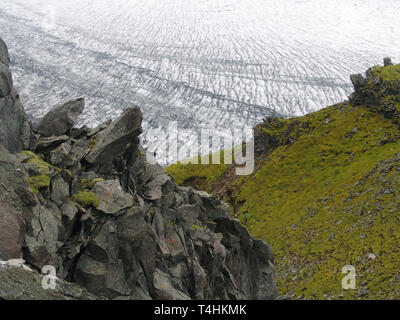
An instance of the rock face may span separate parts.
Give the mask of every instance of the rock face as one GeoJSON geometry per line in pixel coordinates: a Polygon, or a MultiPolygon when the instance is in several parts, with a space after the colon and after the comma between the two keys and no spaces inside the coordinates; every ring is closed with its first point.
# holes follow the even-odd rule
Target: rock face
{"type": "Polygon", "coordinates": [[[57,106],[53,109],[48,112],[38,123],[35,128],[35,130],[45,137],[60,136],[68,133],[71,129],[75,123],[77,119],[82,112],[84,108],[84,99],[80,98],[80,99],[69,101],[63,104],[57,106]]]}
{"type": "MultiPolygon", "coordinates": [[[[274,258],[271,247],[262,241],[253,239],[245,228],[237,220],[230,218],[229,207],[207,193],[177,186],[159,165],[149,165],[137,138],[141,131],[142,115],[139,108],[128,108],[120,117],[93,130],[87,128],[73,129],[74,121],[83,108],[83,100],[77,100],[57,107],[46,115],[39,123],[32,148],[14,156],[4,148],[0,148],[0,227],[0,255],[2,259],[23,258],[30,266],[39,269],[46,265],[55,266],[58,277],[88,290],[91,294],[68,294],[73,298],[94,297],[112,299],[274,299],[278,297],[273,275],[274,258]]],[[[42,299],[63,297],[63,290],[57,297],[46,294],[36,285],[29,285],[37,280],[37,275],[0,270],[0,298],[17,298],[42,299]],[[8,285],[7,274],[11,277],[20,276],[25,280],[9,294],[2,289],[8,285]],[[25,290],[25,285],[30,288],[25,296],[19,293],[25,290]]]]}
{"type": "Polygon", "coordinates": [[[29,146],[30,132],[30,126],[18,95],[14,88],[11,73],[9,69],[10,60],[7,47],[0,37],[0,144],[3,144],[11,153],[19,152],[23,147],[25,148],[29,146]]]}

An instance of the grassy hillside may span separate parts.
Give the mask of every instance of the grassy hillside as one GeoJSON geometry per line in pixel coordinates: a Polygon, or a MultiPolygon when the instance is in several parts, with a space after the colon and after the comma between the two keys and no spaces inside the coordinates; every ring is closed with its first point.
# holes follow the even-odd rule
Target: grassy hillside
{"type": "Polygon", "coordinates": [[[281,294],[294,298],[342,299],[373,298],[400,298],[400,132],[398,124],[400,107],[400,66],[375,67],[366,72],[367,77],[354,82],[355,92],[348,101],[302,117],[287,119],[269,119],[255,128],[256,170],[251,176],[236,177],[230,165],[192,165],[174,164],[167,168],[168,173],[174,177],[177,183],[210,191],[230,202],[235,215],[245,224],[253,235],[264,239],[273,246],[276,259],[276,279],[281,294]],[[357,290],[342,290],[342,268],[346,265],[354,265],[357,273],[357,290]]]}

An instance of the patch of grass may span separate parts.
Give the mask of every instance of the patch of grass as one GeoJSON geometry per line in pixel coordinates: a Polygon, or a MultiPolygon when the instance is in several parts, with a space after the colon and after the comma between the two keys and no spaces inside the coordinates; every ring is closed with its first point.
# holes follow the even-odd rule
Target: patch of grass
{"type": "Polygon", "coordinates": [[[204,156],[200,156],[186,160],[184,160],[169,166],[165,169],[166,173],[173,177],[177,184],[187,186],[192,186],[197,189],[204,190],[208,192],[212,192],[215,182],[225,174],[231,165],[230,163],[225,164],[225,158],[226,154],[230,154],[232,161],[226,161],[230,162],[234,161],[234,156],[235,148],[234,148],[204,156]]]}

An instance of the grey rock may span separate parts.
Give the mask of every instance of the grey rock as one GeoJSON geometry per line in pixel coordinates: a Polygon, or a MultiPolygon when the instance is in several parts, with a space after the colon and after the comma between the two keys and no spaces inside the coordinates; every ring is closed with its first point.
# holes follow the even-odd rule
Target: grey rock
{"type": "Polygon", "coordinates": [[[63,143],[55,149],[54,150],[50,152],[50,162],[54,165],[59,165],[66,159],[72,148],[71,144],[68,142],[64,142],[66,143],[63,143]]]}
{"type": "Polygon", "coordinates": [[[79,211],[77,207],[74,203],[70,201],[66,201],[60,208],[62,215],[62,225],[60,241],[68,241],[73,233],[73,229],[77,220],[77,216],[79,211]]]}
{"type": "Polygon", "coordinates": [[[355,89],[357,89],[361,88],[366,85],[367,85],[367,79],[365,78],[360,74],[354,74],[350,76],[350,79],[355,89]]]}
{"type": "MultiPolygon", "coordinates": [[[[57,243],[59,236],[59,231],[61,228],[61,212],[56,207],[52,206],[48,208],[40,205],[37,205],[33,210],[34,215],[29,223],[30,228],[25,236],[25,241],[24,256],[29,263],[41,269],[45,265],[51,264],[56,267],[59,267],[59,261],[56,254],[57,250],[57,243]]],[[[58,271],[62,271],[60,267],[58,271]]]]}
{"type": "Polygon", "coordinates": [[[63,136],[56,136],[41,138],[36,148],[36,151],[40,151],[48,149],[53,149],[57,147],[63,143],[69,140],[69,137],[65,135],[61,135],[63,136]]]}
{"type": "Polygon", "coordinates": [[[28,123],[27,118],[17,92],[16,91],[13,86],[12,76],[9,67],[10,60],[7,47],[2,39],[0,37],[0,143],[8,150],[12,153],[20,152],[22,147],[26,148],[27,144],[29,144],[30,134],[30,127],[28,123]]]}
{"type": "Polygon", "coordinates": [[[122,210],[133,206],[133,197],[129,194],[123,191],[123,190],[118,179],[113,180],[108,180],[99,182],[94,185],[93,191],[96,195],[99,201],[99,206],[98,204],[97,209],[105,213],[114,215],[121,214],[122,210]]]}
{"type": "Polygon", "coordinates": [[[385,57],[384,60],[384,64],[385,68],[387,66],[393,65],[392,61],[390,57],[385,57]]]}
{"type": "Polygon", "coordinates": [[[76,267],[74,271],[74,277],[77,284],[85,288],[91,292],[97,295],[102,296],[107,296],[107,291],[105,287],[107,268],[106,264],[95,260],[86,254],[82,254],[79,259],[77,263],[76,267]]]}
{"type": "Polygon", "coordinates": [[[142,132],[141,124],[142,118],[142,113],[138,107],[132,107],[134,108],[129,108],[124,111],[121,116],[111,123],[109,127],[97,135],[96,144],[85,159],[90,163],[105,164],[109,162],[123,153],[131,142],[142,132]]]}
{"type": "Polygon", "coordinates": [[[187,231],[192,228],[192,227],[195,223],[197,219],[200,215],[201,214],[200,209],[197,205],[185,205],[181,206],[176,209],[177,215],[177,219],[182,223],[184,231],[187,231]]]}
{"type": "Polygon", "coordinates": [[[157,175],[152,181],[147,184],[146,185],[144,189],[144,198],[148,200],[157,200],[161,198],[163,194],[162,189],[162,187],[166,182],[171,180],[171,178],[167,175],[163,173],[164,174],[157,175]]]}
{"type": "Polygon", "coordinates": [[[69,283],[65,281],[57,281],[55,290],[45,290],[42,285],[42,277],[36,272],[14,267],[10,268],[4,268],[0,266],[0,298],[7,300],[96,300],[98,297],[90,293],[85,289],[75,284],[69,283]]]}
{"type": "Polygon", "coordinates": [[[8,67],[10,62],[9,53],[8,54],[8,49],[4,41],[0,38],[0,63],[2,63],[6,66],[8,67]]]}
{"type": "Polygon", "coordinates": [[[158,269],[156,269],[154,273],[154,279],[153,283],[155,290],[155,292],[157,299],[164,300],[190,300],[190,297],[178,290],[173,287],[170,280],[170,276],[164,272],[158,269]]]}
{"type": "Polygon", "coordinates": [[[45,137],[60,136],[68,133],[72,128],[77,120],[79,116],[83,111],[84,107],[84,98],[69,101],[63,104],[58,105],[51,110],[39,121],[35,127],[35,130],[45,137]]]}
{"type": "Polygon", "coordinates": [[[0,143],[4,145],[9,152],[16,153],[21,151],[21,128],[23,125],[25,119],[25,115],[22,104],[19,99],[15,96],[7,96],[0,99],[0,143]]]}
{"type": "Polygon", "coordinates": [[[4,201],[0,200],[0,231],[1,229],[0,238],[0,251],[2,254],[4,260],[13,259],[22,257],[22,250],[21,250],[24,239],[25,223],[23,217],[23,213],[13,206],[4,201]]]}
{"type": "Polygon", "coordinates": [[[51,179],[51,200],[59,206],[61,206],[70,196],[70,191],[69,184],[64,181],[61,174],[57,175],[51,179]]]}

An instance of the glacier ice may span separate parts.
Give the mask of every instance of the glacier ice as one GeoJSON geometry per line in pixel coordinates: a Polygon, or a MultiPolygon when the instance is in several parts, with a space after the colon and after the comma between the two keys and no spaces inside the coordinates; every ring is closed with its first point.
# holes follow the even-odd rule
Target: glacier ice
{"type": "MultiPolygon", "coordinates": [[[[400,18],[400,0],[254,0],[250,1],[230,0],[59,0],[2,0],[0,11],[0,34],[9,46],[15,83],[25,107],[32,119],[41,118],[52,106],[69,99],[85,97],[86,109],[79,122],[93,127],[108,118],[115,118],[125,107],[138,104],[144,112],[144,133],[142,138],[143,144],[156,150],[166,139],[168,123],[176,120],[185,136],[195,135],[204,127],[222,136],[229,135],[232,130],[251,127],[272,113],[288,116],[297,116],[343,100],[352,91],[348,74],[361,72],[372,65],[381,63],[383,56],[390,56],[397,63],[400,53],[400,18]]],[[[165,158],[159,153],[160,162],[165,158]]]]}

